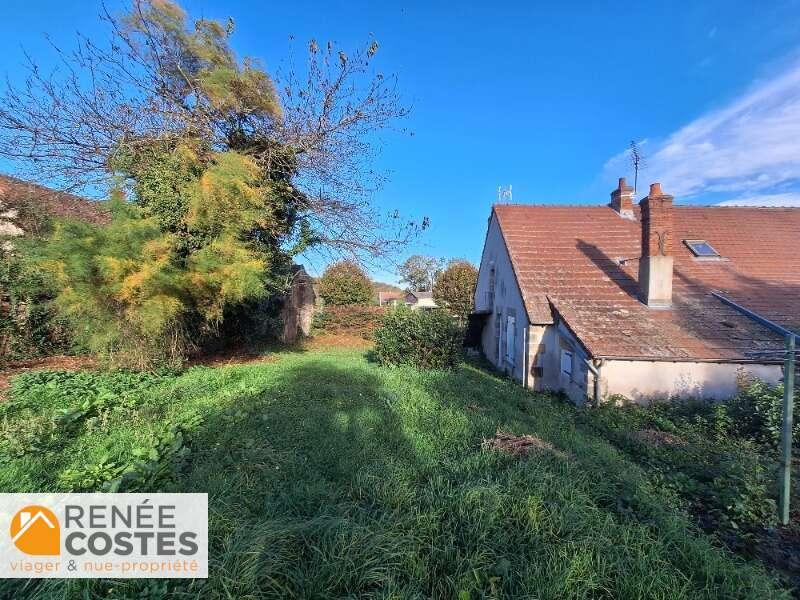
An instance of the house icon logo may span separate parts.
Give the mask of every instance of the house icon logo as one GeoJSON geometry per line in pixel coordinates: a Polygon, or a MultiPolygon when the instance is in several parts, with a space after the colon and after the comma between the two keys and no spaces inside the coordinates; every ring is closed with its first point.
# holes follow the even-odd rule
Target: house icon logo
{"type": "Polygon", "coordinates": [[[60,555],[60,527],[58,519],[53,512],[44,506],[36,505],[30,505],[22,508],[11,519],[10,534],[13,543],[21,551],[29,555],[60,555]]]}

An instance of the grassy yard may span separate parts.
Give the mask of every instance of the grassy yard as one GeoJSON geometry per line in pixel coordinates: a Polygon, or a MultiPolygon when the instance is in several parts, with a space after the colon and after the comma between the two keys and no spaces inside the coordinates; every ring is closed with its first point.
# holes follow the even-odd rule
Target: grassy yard
{"type": "Polygon", "coordinates": [[[0,407],[0,488],[4,491],[196,491],[209,493],[210,575],[208,581],[1,581],[0,596],[20,598],[328,598],[667,598],[776,598],[788,596],[757,562],[739,558],[691,524],[689,499],[650,473],[657,455],[636,459],[641,452],[625,444],[605,413],[590,417],[556,399],[532,394],[469,365],[450,373],[381,368],[354,351],[281,352],[269,363],[216,368],[194,367],[181,374],[149,375],[39,372],[19,376],[12,382],[11,401],[0,407]],[[500,430],[537,436],[544,444],[527,457],[482,449],[481,442],[500,430]]]}

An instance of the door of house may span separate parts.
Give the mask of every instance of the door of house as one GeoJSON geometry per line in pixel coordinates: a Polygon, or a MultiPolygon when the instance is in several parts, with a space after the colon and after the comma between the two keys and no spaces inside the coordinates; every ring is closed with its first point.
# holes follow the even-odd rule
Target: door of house
{"type": "Polygon", "coordinates": [[[515,365],[515,357],[516,335],[515,320],[515,316],[507,316],[506,325],[506,362],[513,368],[515,365]]]}

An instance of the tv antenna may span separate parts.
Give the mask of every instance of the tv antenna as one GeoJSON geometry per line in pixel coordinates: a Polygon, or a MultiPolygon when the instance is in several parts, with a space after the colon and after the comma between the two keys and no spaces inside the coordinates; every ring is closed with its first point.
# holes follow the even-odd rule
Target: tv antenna
{"type": "Polygon", "coordinates": [[[513,201],[512,186],[508,185],[508,187],[498,186],[497,196],[497,200],[499,204],[507,203],[511,203],[513,201]]]}

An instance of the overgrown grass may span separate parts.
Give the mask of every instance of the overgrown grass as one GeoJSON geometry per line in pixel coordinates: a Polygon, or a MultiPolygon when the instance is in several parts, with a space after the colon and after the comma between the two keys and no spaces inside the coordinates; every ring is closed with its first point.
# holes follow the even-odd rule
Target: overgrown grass
{"type": "Polygon", "coordinates": [[[209,493],[210,571],[209,580],[2,581],[0,594],[22,598],[326,598],[330,597],[373,598],[777,598],[787,596],[758,565],[742,561],[693,527],[678,495],[656,481],[595,423],[587,423],[576,409],[546,396],[532,394],[468,365],[454,372],[418,372],[411,369],[378,367],[352,351],[322,353],[285,353],[275,363],[213,369],[199,366],[179,375],[83,374],[48,373],[26,375],[15,379],[11,402],[1,407],[0,490],[33,492],[75,489],[117,489],[121,491],[193,491],[209,493]],[[481,441],[498,430],[538,436],[562,452],[542,452],[523,458],[481,450],[481,441]]]}

